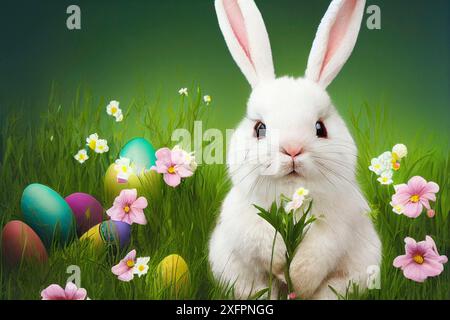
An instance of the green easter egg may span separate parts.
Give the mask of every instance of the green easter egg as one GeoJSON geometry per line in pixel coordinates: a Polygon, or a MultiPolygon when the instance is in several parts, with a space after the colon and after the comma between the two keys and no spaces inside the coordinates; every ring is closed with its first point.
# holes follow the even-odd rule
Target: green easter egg
{"type": "Polygon", "coordinates": [[[64,199],[54,190],[44,185],[35,183],[30,185],[24,190],[21,201],[21,207],[24,218],[26,222],[39,236],[48,249],[54,241],[62,245],[66,244],[73,238],[75,227],[75,220],[71,208],[64,199]]]}
{"type": "Polygon", "coordinates": [[[137,173],[141,173],[144,169],[148,170],[154,165],[156,161],[155,150],[150,142],[143,138],[134,138],[125,145],[120,152],[119,156],[130,159],[134,165],[137,173]]]}

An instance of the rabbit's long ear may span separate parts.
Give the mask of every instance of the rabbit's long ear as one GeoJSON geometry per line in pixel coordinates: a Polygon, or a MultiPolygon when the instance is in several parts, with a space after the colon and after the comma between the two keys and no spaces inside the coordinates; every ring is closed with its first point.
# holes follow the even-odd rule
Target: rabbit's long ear
{"type": "Polygon", "coordinates": [[[253,0],[216,0],[215,4],[219,25],[231,54],[252,87],[254,87],[260,82],[266,80],[275,78],[271,49],[269,40],[262,16],[253,0]]]}
{"type": "Polygon", "coordinates": [[[321,22],[316,35],[309,58],[305,77],[318,83],[325,88],[332,82],[350,56],[356,42],[364,13],[365,4],[366,0],[333,0],[321,22]]]}

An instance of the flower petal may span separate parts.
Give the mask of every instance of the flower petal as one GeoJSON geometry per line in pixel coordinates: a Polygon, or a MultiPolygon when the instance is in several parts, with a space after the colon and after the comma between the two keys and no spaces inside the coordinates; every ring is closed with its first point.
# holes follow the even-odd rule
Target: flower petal
{"type": "Polygon", "coordinates": [[[128,271],[118,276],[118,279],[122,281],[128,282],[132,280],[134,277],[133,270],[135,269],[131,268],[128,271]]]}
{"type": "Polygon", "coordinates": [[[174,187],[178,186],[181,182],[181,177],[177,174],[164,174],[164,180],[168,186],[174,187]]]}
{"type": "Polygon", "coordinates": [[[176,169],[176,171],[181,178],[184,178],[189,177],[193,175],[193,172],[189,169],[187,168],[183,165],[177,165],[175,169],[176,169]]]}
{"type": "Polygon", "coordinates": [[[145,209],[148,205],[147,199],[144,197],[139,197],[137,200],[132,203],[131,208],[141,209],[145,209]]]}
{"type": "Polygon", "coordinates": [[[427,182],[424,178],[419,176],[414,176],[416,177],[411,178],[408,183],[408,186],[410,190],[411,194],[421,194],[423,189],[426,187],[427,183],[427,182]]]}
{"type": "Polygon", "coordinates": [[[423,209],[423,207],[421,203],[420,202],[416,203],[409,202],[411,203],[407,203],[404,207],[403,214],[411,218],[417,218],[421,213],[423,209]]]}
{"type": "Polygon", "coordinates": [[[65,294],[65,290],[60,286],[56,284],[52,284],[45,289],[41,292],[41,296],[43,300],[65,300],[66,298],[65,294]]]}
{"type": "Polygon", "coordinates": [[[411,258],[407,255],[403,255],[396,257],[393,262],[393,266],[397,268],[402,268],[409,264],[411,262],[411,258]]]}
{"type": "Polygon", "coordinates": [[[434,194],[439,192],[440,188],[439,189],[439,185],[434,182],[428,182],[424,188],[423,188],[422,192],[425,193],[434,193],[434,194]]]}
{"type": "Polygon", "coordinates": [[[125,189],[121,191],[119,196],[125,204],[132,204],[135,200],[136,202],[137,194],[137,190],[135,189],[125,189]]]}
{"type": "Polygon", "coordinates": [[[131,222],[133,222],[142,225],[146,225],[147,223],[147,221],[144,213],[142,209],[133,209],[133,207],[129,213],[131,222]]]}
{"type": "Polygon", "coordinates": [[[413,262],[404,267],[403,272],[405,277],[411,280],[418,282],[422,282],[426,280],[427,276],[426,274],[421,267],[422,266],[413,262]]]}

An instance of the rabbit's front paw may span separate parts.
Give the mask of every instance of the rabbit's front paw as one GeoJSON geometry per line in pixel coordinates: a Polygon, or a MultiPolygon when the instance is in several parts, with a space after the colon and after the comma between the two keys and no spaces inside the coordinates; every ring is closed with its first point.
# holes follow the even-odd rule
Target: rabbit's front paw
{"type": "Polygon", "coordinates": [[[306,299],[312,297],[315,292],[322,282],[327,272],[320,267],[320,265],[315,258],[311,257],[300,257],[296,256],[292,262],[290,268],[290,275],[293,287],[295,291],[301,298],[306,299]]]}

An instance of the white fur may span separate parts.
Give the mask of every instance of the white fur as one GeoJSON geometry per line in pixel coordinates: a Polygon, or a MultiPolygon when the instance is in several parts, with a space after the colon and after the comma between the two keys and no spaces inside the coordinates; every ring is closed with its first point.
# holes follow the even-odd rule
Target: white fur
{"type": "MultiPolygon", "coordinates": [[[[284,288],[285,247],[281,239],[277,238],[274,254],[272,271],[270,267],[274,230],[268,223],[258,216],[254,204],[268,208],[273,201],[278,201],[280,194],[291,195],[297,187],[303,186],[309,189],[314,200],[312,212],[318,219],[309,230],[297,251],[291,266],[291,275],[296,292],[303,298],[322,299],[336,299],[328,285],[343,293],[351,281],[356,282],[362,290],[366,287],[367,267],[380,264],[381,255],[380,242],[368,215],[369,208],[358,186],[355,175],[357,151],[353,140],[344,122],[337,112],[320,79],[282,77],[277,79],[259,79],[251,94],[247,108],[247,116],[239,125],[232,138],[228,152],[229,171],[233,185],[223,204],[219,220],[210,240],[209,258],[213,273],[218,280],[234,286],[236,298],[247,298],[256,292],[267,287],[270,272],[276,277],[272,299],[284,288]],[[267,127],[267,138],[258,140],[254,134],[255,121],[263,121],[267,127]],[[325,140],[316,136],[315,123],[320,119],[325,123],[329,137],[325,140]],[[292,160],[282,149],[301,148],[303,152],[292,160]],[[294,169],[297,175],[287,175],[294,169]]],[[[216,0],[216,7],[220,7],[221,0],[216,0]]],[[[333,1],[332,7],[343,1],[333,1]]],[[[219,20],[224,18],[218,10],[219,20]]],[[[363,10],[363,5],[356,8],[363,10]]]]}

